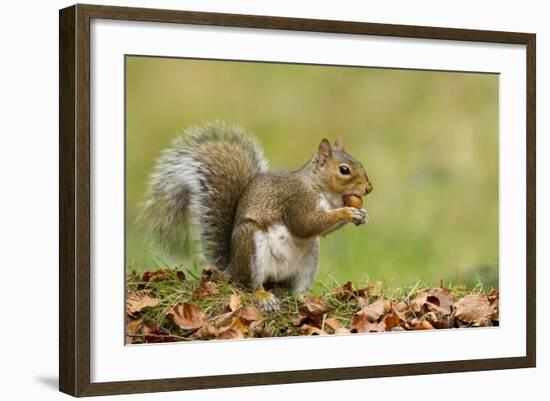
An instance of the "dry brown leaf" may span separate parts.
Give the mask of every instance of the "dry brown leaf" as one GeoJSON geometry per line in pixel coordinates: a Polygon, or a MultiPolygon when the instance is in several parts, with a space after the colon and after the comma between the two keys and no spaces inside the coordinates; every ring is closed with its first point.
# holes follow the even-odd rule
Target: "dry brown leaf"
{"type": "Polygon", "coordinates": [[[242,298],[240,294],[234,293],[230,296],[228,307],[228,308],[230,311],[234,311],[238,309],[241,306],[242,302],[242,298]]]}
{"type": "Polygon", "coordinates": [[[430,322],[426,320],[422,320],[412,327],[413,330],[427,330],[434,329],[434,328],[430,322]]]}
{"type": "Polygon", "coordinates": [[[428,321],[434,328],[439,329],[445,329],[452,328],[454,324],[454,318],[447,314],[440,314],[433,312],[435,311],[430,311],[423,316],[423,319],[428,321]]]}
{"type": "Polygon", "coordinates": [[[306,301],[300,305],[299,310],[302,314],[306,316],[315,318],[321,316],[326,313],[327,313],[329,309],[326,305],[318,303],[311,301],[306,301]]]}
{"type": "Polygon", "coordinates": [[[330,296],[334,296],[340,300],[350,300],[353,296],[353,286],[350,280],[343,285],[333,290],[329,293],[330,296]]]}
{"type": "Polygon", "coordinates": [[[125,329],[126,333],[126,343],[129,344],[133,343],[136,335],[140,333],[143,326],[143,320],[140,318],[135,319],[130,317],[131,316],[126,316],[126,325],[125,329]]]}
{"type": "Polygon", "coordinates": [[[418,313],[420,312],[427,301],[428,297],[428,293],[425,291],[419,291],[421,292],[417,293],[416,297],[410,301],[410,308],[413,312],[418,313]]]}
{"type": "Polygon", "coordinates": [[[160,301],[156,298],[152,296],[150,291],[144,290],[137,291],[127,294],[126,299],[126,313],[132,316],[136,313],[147,307],[154,307],[158,305],[160,301]]]}
{"type": "Polygon", "coordinates": [[[333,330],[334,334],[346,334],[350,333],[350,329],[343,327],[338,319],[333,317],[332,317],[325,319],[325,325],[329,327],[333,330]]]}
{"type": "Polygon", "coordinates": [[[238,330],[244,335],[248,334],[251,329],[249,328],[250,324],[246,321],[240,318],[241,317],[236,317],[231,324],[230,327],[238,330]]]}
{"type": "Polygon", "coordinates": [[[214,338],[219,334],[221,330],[207,322],[206,322],[193,334],[193,338],[200,339],[207,339],[214,338]]]}
{"type": "Polygon", "coordinates": [[[204,314],[199,307],[193,304],[187,303],[177,305],[169,310],[166,315],[172,318],[175,324],[181,328],[186,330],[197,329],[206,323],[206,318],[204,314]]]}
{"type": "Polygon", "coordinates": [[[210,296],[215,295],[217,295],[219,292],[215,283],[210,281],[201,281],[198,286],[193,293],[193,298],[201,298],[210,296]]]}
{"type": "Polygon", "coordinates": [[[215,283],[221,281],[225,281],[230,282],[231,278],[228,274],[220,270],[216,267],[212,265],[206,265],[203,269],[201,276],[201,281],[211,281],[215,283]]]}
{"type": "Polygon", "coordinates": [[[363,314],[370,322],[374,322],[378,320],[382,315],[389,312],[391,308],[390,302],[381,298],[370,304],[362,308],[357,314],[363,314]]]}
{"type": "Polygon", "coordinates": [[[499,321],[499,290],[495,289],[494,289],[488,294],[488,298],[491,303],[491,305],[494,305],[494,310],[490,318],[493,321],[499,321]]]}
{"type": "Polygon", "coordinates": [[[455,310],[455,317],[461,320],[461,321],[475,325],[486,325],[488,320],[489,323],[496,307],[496,303],[491,303],[486,295],[476,294],[470,294],[454,304],[455,310]]]}
{"type": "Polygon", "coordinates": [[[145,325],[143,329],[145,343],[157,343],[176,342],[181,340],[177,337],[172,335],[165,330],[157,327],[153,327],[145,325]]]}
{"type": "Polygon", "coordinates": [[[314,335],[326,335],[327,333],[319,328],[311,325],[305,324],[301,327],[301,329],[304,334],[305,335],[309,336],[314,335]]]}
{"type": "Polygon", "coordinates": [[[409,307],[405,302],[401,301],[393,304],[392,303],[392,307],[395,311],[399,312],[403,312],[406,311],[409,307]]]}
{"type": "Polygon", "coordinates": [[[229,328],[219,333],[216,337],[216,339],[225,340],[238,339],[242,339],[244,338],[242,333],[238,330],[234,328],[229,328]]]}
{"type": "Polygon", "coordinates": [[[351,333],[360,333],[373,332],[386,331],[385,324],[383,321],[379,323],[373,323],[369,321],[366,315],[361,313],[357,313],[354,317],[351,323],[350,330],[351,333]]]}
{"type": "Polygon", "coordinates": [[[245,308],[240,311],[238,315],[243,321],[249,325],[250,325],[251,322],[256,321],[262,319],[262,315],[261,311],[257,308],[253,306],[246,306],[245,308]]]}
{"type": "Polygon", "coordinates": [[[159,270],[151,272],[148,271],[144,273],[141,278],[141,281],[146,282],[158,281],[167,280],[173,277],[174,272],[177,279],[181,280],[185,280],[185,275],[183,271],[177,270],[161,269],[163,270],[159,270]]]}
{"type": "Polygon", "coordinates": [[[442,313],[449,314],[452,312],[452,307],[455,303],[455,299],[454,295],[450,289],[446,288],[437,288],[430,290],[427,299],[428,304],[429,302],[428,309],[432,310],[437,309],[437,311],[442,313]],[[432,308],[434,304],[438,308],[432,308]]]}
{"type": "Polygon", "coordinates": [[[393,329],[395,327],[400,325],[402,321],[403,321],[398,312],[394,311],[386,315],[384,318],[385,329],[388,331],[393,329]]]}

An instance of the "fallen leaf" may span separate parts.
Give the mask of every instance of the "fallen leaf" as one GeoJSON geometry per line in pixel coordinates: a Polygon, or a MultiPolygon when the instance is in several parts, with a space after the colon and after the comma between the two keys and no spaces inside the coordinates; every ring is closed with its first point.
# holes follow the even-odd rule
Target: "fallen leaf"
{"type": "Polygon", "coordinates": [[[212,265],[206,265],[203,269],[201,276],[201,281],[210,281],[214,282],[225,281],[230,282],[231,278],[228,274],[220,270],[216,267],[212,265]]]}
{"type": "Polygon", "coordinates": [[[362,308],[358,314],[362,314],[371,322],[377,321],[382,315],[390,311],[391,307],[390,302],[381,298],[370,304],[362,308]]]}
{"type": "Polygon", "coordinates": [[[306,335],[308,336],[317,335],[325,335],[328,334],[319,328],[311,325],[305,324],[301,327],[302,332],[306,335]]]}
{"type": "Polygon", "coordinates": [[[242,298],[240,294],[234,293],[230,296],[228,307],[228,308],[230,311],[234,311],[238,309],[241,306],[242,302],[242,298]]]}
{"type": "Polygon", "coordinates": [[[161,269],[163,270],[159,270],[151,272],[148,271],[142,274],[141,281],[146,282],[159,281],[172,279],[174,277],[180,280],[185,280],[185,275],[183,271],[177,270],[161,269]]]}
{"type": "Polygon", "coordinates": [[[417,293],[416,297],[410,301],[410,308],[413,312],[418,313],[420,312],[427,301],[428,297],[428,293],[426,291],[422,291],[418,293],[417,293]]]}
{"type": "Polygon", "coordinates": [[[247,306],[239,312],[238,316],[244,321],[249,324],[254,321],[256,321],[262,319],[262,315],[261,311],[257,308],[253,306],[247,306]]]}
{"type": "Polygon", "coordinates": [[[171,317],[175,324],[181,328],[186,330],[197,329],[201,327],[206,321],[206,317],[199,307],[193,304],[187,303],[177,305],[169,310],[166,315],[171,317]]]}
{"type": "Polygon", "coordinates": [[[145,326],[143,329],[144,335],[144,339],[146,343],[157,343],[176,342],[182,340],[177,337],[172,335],[165,330],[157,327],[153,327],[145,326]]]}
{"type": "Polygon", "coordinates": [[[321,316],[326,313],[327,313],[329,309],[326,305],[318,303],[311,301],[306,301],[300,305],[299,310],[302,314],[308,317],[313,317],[313,318],[321,316]]]}
{"type": "Polygon", "coordinates": [[[409,307],[406,302],[401,301],[393,304],[392,305],[393,309],[398,312],[402,312],[406,311],[409,307]]]}
{"type": "Polygon", "coordinates": [[[488,294],[488,298],[491,303],[491,305],[494,305],[494,310],[490,318],[493,321],[499,321],[499,290],[494,289],[488,294]]]}
{"type": "Polygon", "coordinates": [[[452,328],[454,324],[454,318],[447,314],[438,314],[433,311],[430,311],[423,316],[423,319],[428,321],[434,328],[439,329],[445,329],[452,328]]]}
{"type": "Polygon", "coordinates": [[[206,322],[193,334],[193,338],[200,339],[207,339],[214,338],[220,333],[220,329],[219,329],[207,322],[206,322]]]}
{"type": "Polygon", "coordinates": [[[454,305],[455,309],[455,317],[461,320],[461,321],[475,325],[485,325],[490,319],[494,312],[496,307],[496,303],[491,303],[486,295],[476,294],[470,294],[463,298],[454,305]]]}
{"type": "Polygon", "coordinates": [[[126,301],[126,313],[132,316],[136,313],[147,307],[154,307],[158,305],[160,301],[156,298],[152,296],[150,291],[144,290],[137,291],[127,294],[126,301]]]}
{"type": "Polygon", "coordinates": [[[333,317],[332,317],[325,319],[325,324],[333,330],[334,334],[346,334],[350,333],[350,329],[343,327],[338,319],[333,317]]]}
{"type": "Polygon", "coordinates": [[[201,298],[214,295],[217,295],[219,292],[215,283],[210,281],[201,281],[198,286],[193,293],[193,298],[201,298]]]}
{"type": "Polygon", "coordinates": [[[344,301],[350,300],[353,296],[353,286],[351,281],[347,281],[344,285],[335,289],[330,292],[329,295],[337,298],[344,301]]]}
{"type": "MultiPolygon", "coordinates": [[[[426,301],[433,305],[436,305],[438,310],[442,313],[449,314],[452,312],[452,307],[455,303],[455,299],[454,295],[450,289],[444,288],[437,288],[430,290],[426,301]]],[[[429,304],[428,306],[429,310],[431,307],[429,304]]]]}
{"type": "Polygon", "coordinates": [[[388,330],[392,330],[395,327],[400,325],[402,321],[403,321],[398,312],[394,311],[385,316],[384,318],[385,330],[390,331],[388,330]]]}
{"type": "Polygon", "coordinates": [[[250,323],[243,321],[243,319],[239,317],[236,317],[233,321],[230,326],[230,328],[233,328],[239,331],[244,335],[248,334],[250,330],[249,325],[250,327],[250,323]]]}
{"type": "Polygon", "coordinates": [[[412,327],[413,330],[427,330],[434,329],[434,328],[431,323],[426,320],[422,320],[412,327]]]}
{"type": "Polygon", "coordinates": [[[243,339],[244,338],[242,333],[238,330],[234,328],[229,328],[219,333],[216,337],[216,339],[225,340],[243,339]]]}
{"type": "Polygon", "coordinates": [[[373,323],[369,321],[366,315],[361,313],[357,313],[354,317],[351,323],[350,330],[351,333],[359,333],[374,332],[385,331],[385,324],[383,321],[379,323],[373,323]]]}
{"type": "Polygon", "coordinates": [[[139,334],[140,333],[143,326],[143,321],[140,317],[135,319],[128,316],[126,318],[126,325],[125,329],[126,333],[126,343],[129,344],[133,343],[136,337],[134,336],[139,334]]]}

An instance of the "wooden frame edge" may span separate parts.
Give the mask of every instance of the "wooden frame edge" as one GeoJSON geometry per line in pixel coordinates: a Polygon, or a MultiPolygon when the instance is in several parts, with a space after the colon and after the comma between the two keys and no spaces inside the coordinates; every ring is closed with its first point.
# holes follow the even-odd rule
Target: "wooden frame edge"
{"type": "Polygon", "coordinates": [[[60,158],[59,171],[59,255],[60,259],[59,272],[59,390],[72,396],[86,396],[183,390],[337,380],[536,367],[536,236],[535,227],[536,221],[536,35],[529,33],[506,32],[340,21],[183,11],[78,4],[59,11],[59,122],[60,126],[59,143],[60,158]],[[258,28],[403,37],[413,38],[521,44],[527,47],[527,195],[527,239],[527,302],[526,309],[527,355],[523,357],[378,366],[261,373],[183,378],[96,383],[90,382],[90,134],[89,96],[90,92],[90,22],[92,18],[175,23],[251,28],[258,28]]]}

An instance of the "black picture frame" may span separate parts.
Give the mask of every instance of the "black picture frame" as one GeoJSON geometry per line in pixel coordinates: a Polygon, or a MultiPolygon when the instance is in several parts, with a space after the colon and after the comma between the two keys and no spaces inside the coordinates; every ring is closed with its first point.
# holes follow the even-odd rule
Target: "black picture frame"
{"type": "Polygon", "coordinates": [[[77,4],[60,10],[59,19],[59,86],[60,95],[59,112],[60,135],[59,190],[59,216],[60,232],[59,245],[60,265],[59,308],[60,312],[59,341],[59,391],[75,396],[83,396],[180,390],[383,377],[533,367],[536,363],[536,291],[535,241],[536,191],[535,185],[536,55],[536,34],[356,22],[150,9],[77,4]],[[359,367],[336,368],[301,371],[289,371],[179,378],[92,383],[90,377],[90,172],[90,21],[95,18],[102,19],[173,23],[233,27],[400,37],[526,45],[526,97],[527,101],[526,136],[527,153],[526,230],[526,356],[518,357],[359,367]]]}

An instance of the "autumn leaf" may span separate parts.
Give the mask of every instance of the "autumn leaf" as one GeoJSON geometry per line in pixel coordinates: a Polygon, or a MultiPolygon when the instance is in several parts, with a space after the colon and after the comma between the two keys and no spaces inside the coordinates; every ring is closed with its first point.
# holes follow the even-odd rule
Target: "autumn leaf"
{"type": "Polygon", "coordinates": [[[249,324],[254,321],[256,321],[262,319],[262,315],[261,311],[257,308],[253,306],[246,306],[245,308],[240,311],[238,315],[240,319],[241,319],[249,324]]]}
{"type": "Polygon", "coordinates": [[[219,292],[215,283],[210,281],[202,281],[193,293],[193,298],[198,299],[196,298],[201,298],[214,295],[217,295],[219,292]]]}
{"type": "Polygon", "coordinates": [[[201,327],[206,321],[206,318],[204,314],[198,306],[188,303],[183,303],[185,304],[180,304],[173,307],[167,312],[167,316],[171,317],[175,324],[181,328],[186,330],[197,329],[201,327]]]}
{"type": "Polygon", "coordinates": [[[143,321],[140,317],[135,319],[130,317],[131,316],[126,316],[126,328],[125,326],[126,334],[126,343],[130,344],[134,342],[135,336],[139,334],[140,333],[143,326],[143,321]]]}
{"type": "Polygon", "coordinates": [[[418,293],[417,293],[416,297],[410,301],[410,308],[412,312],[418,313],[420,312],[427,301],[428,297],[428,293],[426,291],[422,291],[418,293]]]}
{"type": "Polygon", "coordinates": [[[403,301],[402,301],[392,304],[392,308],[396,311],[399,312],[403,312],[407,310],[408,310],[409,306],[403,301]]]}
{"type": "Polygon", "coordinates": [[[221,330],[207,322],[206,322],[193,334],[193,338],[200,339],[207,339],[214,338],[219,334],[221,330]]]}
{"type": "Polygon", "coordinates": [[[216,339],[223,340],[229,340],[242,339],[244,338],[242,333],[238,330],[234,328],[229,328],[219,333],[216,337],[216,339]]]}
{"type": "Polygon", "coordinates": [[[230,282],[231,278],[228,274],[220,270],[216,267],[212,265],[204,266],[201,276],[201,281],[211,281],[215,283],[221,281],[225,281],[230,282]]]}
{"type": "Polygon", "coordinates": [[[427,299],[428,304],[428,309],[436,309],[438,311],[445,314],[450,314],[452,311],[452,307],[455,303],[455,299],[454,295],[450,289],[444,288],[437,288],[430,290],[427,299]],[[432,305],[436,305],[436,308],[433,308],[432,305]]]}
{"type": "Polygon", "coordinates": [[[230,296],[230,297],[228,305],[228,309],[233,312],[237,310],[241,305],[242,303],[242,298],[240,294],[234,293],[230,296]]]}
{"type": "Polygon", "coordinates": [[[143,329],[145,343],[159,343],[174,342],[182,340],[176,336],[174,336],[167,332],[166,330],[156,327],[145,326],[143,329]]]}
{"type": "Polygon", "coordinates": [[[390,302],[381,298],[370,304],[362,308],[358,314],[362,314],[365,315],[366,319],[372,322],[376,321],[384,314],[390,311],[391,307],[390,302]]]}
{"type": "Polygon", "coordinates": [[[317,335],[324,335],[328,334],[319,328],[312,325],[304,324],[301,328],[302,332],[306,335],[308,336],[317,335]]]}
{"type": "Polygon", "coordinates": [[[179,270],[175,270],[163,269],[164,270],[159,270],[152,272],[146,271],[142,276],[141,281],[146,282],[159,281],[171,279],[174,275],[174,272],[176,278],[182,281],[185,280],[185,276],[184,272],[179,270]]]}
{"type": "Polygon", "coordinates": [[[434,328],[429,321],[425,320],[422,320],[417,323],[418,324],[413,325],[412,329],[415,330],[429,330],[434,329],[434,328]]]}
{"type": "Polygon", "coordinates": [[[400,325],[400,324],[403,320],[400,316],[398,312],[394,311],[385,316],[383,321],[385,325],[385,329],[389,331],[390,330],[391,330],[395,327],[400,325]]]}
{"type": "Polygon", "coordinates": [[[439,329],[445,329],[452,328],[454,324],[454,318],[447,314],[440,314],[433,312],[435,311],[430,311],[423,316],[423,319],[428,321],[434,328],[439,329]]]}
{"type": "Polygon", "coordinates": [[[488,296],[480,294],[469,294],[455,304],[455,317],[461,320],[461,321],[475,325],[490,325],[491,316],[492,316],[497,306],[496,302],[490,303],[488,296]]]}
{"type": "Polygon", "coordinates": [[[354,317],[351,323],[350,329],[351,333],[359,333],[374,332],[385,331],[385,323],[383,322],[377,323],[373,323],[369,321],[366,315],[362,313],[357,313],[354,317]]]}
{"type": "Polygon", "coordinates": [[[306,301],[300,305],[299,310],[305,316],[314,318],[319,317],[328,312],[329,308],[325,305],[311,301],[306,301]]]}
{"type": "Polygon", "coordinates": [[[335,289],[330,292],[329,295],[337,298],[340,300],[345,301],[350,300],[353,296],[353,286],[351,281],[347,281],[344,285],[335,289]]]}
{"type": "Polygon", "coordinates": [[[340,321],[336,318],[332,317],[325,319],[325,325],[329,327],[333,330],[334,334],[347,334],[351,332],[348,328],[341,326],[341,325],[340,321]]]}
{"type": "Polygon", "coordinates": [[[154,307],[158,305],[160,301],[156,298],[152,296],[150,291],[144,290],[137,291],[127,294],[126,301],[126,313],[131,316],[134,316],[134,314],[139,312],[143,309],[147,307],[154,307]]]}

